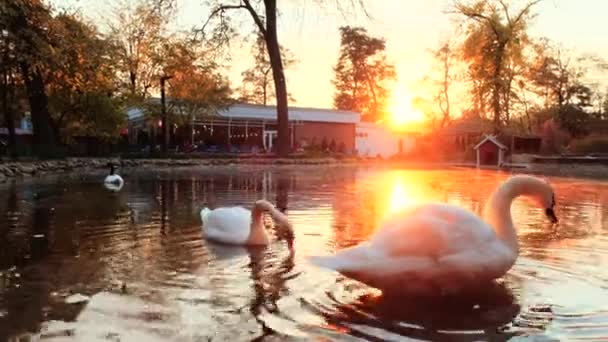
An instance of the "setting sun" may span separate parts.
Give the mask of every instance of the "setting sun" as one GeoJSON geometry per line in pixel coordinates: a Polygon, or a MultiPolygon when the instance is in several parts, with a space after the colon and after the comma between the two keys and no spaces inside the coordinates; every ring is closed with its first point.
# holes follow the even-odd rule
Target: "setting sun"
{"type": "Polygon", "coordinates": [[[395,92],[392,97],[389,109],[391,123],[396,127],[403,127],[409,125],[409,124],[420,123],[425,120],[425,115],[419,110],[413,107],[411,96],[404,92],[395,92]]]}

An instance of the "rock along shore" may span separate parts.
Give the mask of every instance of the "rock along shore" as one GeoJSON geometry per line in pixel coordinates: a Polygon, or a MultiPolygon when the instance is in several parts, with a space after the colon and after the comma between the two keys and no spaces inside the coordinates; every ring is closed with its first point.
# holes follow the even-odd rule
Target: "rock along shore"
{"type": "Polygon", "coordinates": [[[249,158],[245,159],[233,158],[203,159],[132,159],[110,158],[70,158],[58,160],[6,162],[0,163],[0,183],[7,181],[8,179],[60,173],[96,169],[106,169],[109,163],[122,167],[176,167],[199,166],[244,165],[337,165],[369,163],[376,163],[373,160],[365,161],[361,159],[351,158],[337,158],[328,157],[324,158],[249,158]]]}
{"type": "MultiPolygon", "coordinates": [[[[70,172],[100,169],[107,169],[109,162],[121,167],[138,168],[210,167],[234,165],[251,165],[262,166],[285,165],[326,165],[330,166],[349,165],[379,165],[426,169],[448,168],[463,166],[456,163],[428,163],[387,160],[371,158],[344,158],[325,157],[321,158],[220,158],[198,159],[132,159],[110,158],[70,158],[58,160],[8,162],[0,163],[0,184],[9,180],[44,175],[52,175],[70,172]]],[[[521,169],[502,170],[514,173],[529,173],[550,176],[594,178],[599,179],[608,179],[608,166],[602,165],[556,164],[538,164],[532,163],[521,169]]]]}

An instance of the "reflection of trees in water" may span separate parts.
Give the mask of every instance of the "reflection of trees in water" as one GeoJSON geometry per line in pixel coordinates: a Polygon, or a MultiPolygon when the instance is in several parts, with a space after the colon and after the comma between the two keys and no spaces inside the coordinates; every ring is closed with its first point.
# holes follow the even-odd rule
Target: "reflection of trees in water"
{"type": "MultiPolygon", "coordinates": [[[[61,205],[67,200],[69,204],[75,195],[67,191],[55,191],[51,188],[45,188],[45,194],[33,196],[30,200],[18,201],[17,187],[13,187],[9,192],[7,209],[13,212],[22,211],[22,219],[13,225],[7,225],[8,229],[20,231],[8,245],[4,241],[0,248],[10,250],[13,258],[6,258],[18,267],[5,273],[13,279],[0,293],[0,307],[8,312],[0,320],[0,340],[4,340],[16,332],[29,331],[36,331],[42,321],[49,319],[73,319],[80,310],[80,306],[71,306],[58,302],[62,299],[54,297],[51,293],[60,291],[64,288],[72,285],[76,282],[86,283],[91,278],[86,277],[80,278],[74,275],[83,271],[76,265],[80,262],[70,258],[65,259],[56,253],[67,249],[63,246],[72,242],[69,238],[65,242],[64,238],[73,226],[68,223],[82,215],[78,205],[70,206],[61,205]]],[[[27,187],[36,185],[28,184],[21,187],[19,193],[27,193],[27,187]]]]}
{"type": "MultiPolygon", "coordinates": [[[[280,170],[253,172],[218,172],[174,174],[131,175],[121,193],[107,193],[100,184],[50,185],[35,191],[29,185],[13,186],[0,193],[0,269],[17,263],[22,277],[6,279],[0,289],[0,308],[8,308],[9,314],[0,319],[0,340],[11,332],[37,328],[40,321],[50,319],[42,314],[49,306],[59,320],[70,316],[75,308],[59,304],[48,294],[67,289],[95,291],[108,285],[113,279],[154,285],[176,276],[171,271],[189,272],[206,263],[206,256],[201,246],[199,209],[206,205],[249,205],[262,196],[274,200],[278,208],[308,207],[331,200],[334,213],[335,240],[339,246],[351,245],[376,230],[375,219],[384,212],[377,199],[378,185],[372,182],[361,183],[354,168],[329,170],[280,170]],[[41,233],[44,238],[33,236],[41,233]]],[[[561,180],[558,185],[558,213],[562,222],[555,230],[544,224],[544,217],[526,201],[517,202],[513,209],[520,227],[523,248],[541,249],[570,237],[576,238],[605,233],[608,188],[595,183],[571,184],[561,180]]],[[[276,304],[288,289],[285,283],[293,271],[293,255],[287,255],[282,248],[283,258],[277,262],[278,254],[250,254],[255,297],[248,307],[263,327],[264,313],[281,314],[276,304]]],[[[475,176],[446,181],[455,174],[430,173],[413,185],[430,188],[438,200],[452,202],[480,213],[487,197],[501,178],[475,176]]],[[[368,299],[361,299],[363,308],[389,320],[397,314],[375,307],[389,304],[368,299]]],[[[521,289],[517,282],[526,282],[517,276],[507,276],[507,283],[521,289]]],[[[267,335],[274,333],[265,327],[267,335]]]]}
{"type": "Polygon", "coordinates": [[[285,175],[286,174],[279,174],[277,178],[276,193],[276,207],[281,211],[286,211],[288,207],[288,194],[290,189],[290,185],[292,185],[292,179],[289,174],[285,175]]]}
{"type": "Polygon", "coordinates": [[[250,304],[250,311],[262,329],[262,335],[252,340],[261,340],[268,336],[278,334],[266,325],[262,316],[266,313],[281,317],[281,313],[277,303],[282,297],[287,294],[289,290],[286,285],[287,281],[298,275],[296,274],[290,274],[294,268],[295,264],[294,260],[295,252],[292,248],[289,248],[285,257],[277,263],[275,260],[277,256],[270,253],[265,253],[266,249],[254,248],[248,249],[250,256],[251,277],[253,282],[254,297],[250,304]]]}
{"type": "Polygon", "coordinates": [[[0,269],[4,269],[14,264],[15,260],[14,259],[15,251],[17,244],[13,243],[10,238],[11,233],[17,228],[19,219],[18,204],[18,199],[16,189],[13,184],[4,194],[6,197],[6,202],[0,202],[0,212],[5,214],[0,217],[0,269]]]}
{"type": "MultiPolygon", "coordinates": [[[[200,250],[200,220],[198,215],[201,205],[200,198],[216,198],[219,204],[245,202],[252,203],[264,191],[272,191],[268,196],[275,196],[279,206],[287,208],[289,195],[294,188],[293,175],[288,172],[283,175],[271,177],[269,172],[259,173],[225,175],[217,174],[183,178],[160,174],[146,175],[132,174],[122,192],[109,194],[99,183],[51,184],[27,194],[32,185],[15,186],[0,194],[0,208],[4,214],[0,219],[0,254],[7,267],[17,262],[21,276],[5,280],[0,288],[0,310],[8,309],[8,314],[0,319],[8,324],[1,324],[0,339],[24,330],[36,330],[41,322],[47,319],[43,314],[49,307],[57,319],[72,319],[80,308],[62,304],[62,297],[51,297],[52,291],[61,293],[66,289],[89,293],[116,286],[114,281],[124,282],[131,291],[133,282],[146,285],[162,283],[172,277],[167,270],[189,271],[197,267],[203,259],[200,250]],[[12,217],[21,211],[19,220],[12,217]],[[67,253],[79,258],[66,257],[67,253]]],[[[281,288],[280,281],[265,270],[262,278],[276,288],[281,288]]],[[[266,293],[271,302],[278,300],[279,294],[266,293]]]]}
{"type": "Polygon", "coordinates": [[[241,205],[249,208],[255,200],[263,198],[270,200],[274,197],[283,206],[285,206],[289,193],[295,191],[295,183],[293,175],[289,172],[283,173],[265,170],[267,171],[240,173],[212,173],[202,174],[196,177],[191,177],[190,182],[191,202],[200,208],[206,206],[213,208],[220,206],[241,205]]]}
{"type": "MultiPolygon", "coordinates": [[[[541,210],[533,202],[522,200],[515,203],[512,210],[519,233],[521,245],[527,256],[540,260],[552,259],[561,255],[571,253],[567,247],[582,243],[586,239],[605,234],[604,228],[606,223],[605,214],[608,209],[608,186],[602,184],[582,182],[575,180],[560,180],[554,183],[556,194],[556,213],[560,221],[558,225],[553,225],[548,222],[541,210]],[[554,253],[557,247],[558,253],[554,253]]],[[[572,261],[578,258],[568,258],[572,261]]]]}

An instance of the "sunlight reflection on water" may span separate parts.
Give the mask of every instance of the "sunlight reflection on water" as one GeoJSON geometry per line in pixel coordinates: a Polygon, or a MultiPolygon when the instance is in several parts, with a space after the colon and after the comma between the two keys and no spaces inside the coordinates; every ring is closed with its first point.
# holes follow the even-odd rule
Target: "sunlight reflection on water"
{"type": "Polygon", "coordinates": [[[550,179],[556,189],[560,224],[556,228],[547,223],[541,210],[528,200],[518,199],[511,208],[521,241],[521,255],[513,269],[491,289],[447,303],[388,298],[378,291],[337,274],[310,266],[305,259],[308,255],[327,254],[370,238],[380,221],[395,210],[426,201],[449,202],[480,213],[489,194],[507,174],[473,170],[398,170],[349,167],[250,169],[240,167],[210,170],[152,171],[122,170],[126,184],[120,193],[109,193],[100,185],[101,173],[81,177],[52,177],[28,183],[3,186],[0,196],[0,291],[0,341],[25,335],[53,340],[184,341],[214,339],[250,340],[261,337],[343,340],[355,337],[368,340],[410,338],[425,340],[502,340],[514,336],[553,339],[598,339],[608,337],[608,270],[604,267],[608,262],[608,182],[572,179],[550,179]],[[295,248],[289,249],[279,233],[268,248],[255,249],[221,246],[202,240],[198,212],[202,206],[249,205],[257,198],[266,198],[286,210],[295,228],[295,248]],[[86,304],[66,305],[65,298],[74,292],[92,296],[86,304]]]}

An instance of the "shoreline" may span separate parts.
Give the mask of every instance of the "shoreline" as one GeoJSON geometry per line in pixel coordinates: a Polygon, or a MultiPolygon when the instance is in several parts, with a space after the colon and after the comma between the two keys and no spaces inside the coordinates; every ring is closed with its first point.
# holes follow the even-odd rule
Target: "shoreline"
{"type": "MultiPolygon", "coordinates": [[[[30,161],[4,162],[0,163],[0,183],[4,183],[12,179],[32,178],[47,175],[63,174],[71,172],[107,169],[110,162],[122,168],[141,168],[160,167],[164,168],[207,167],[212,168],[226,166],[321,166],[384,166],[420,169],[457,168],[477,169],[474,164],[449,162],[429,162],[366,158],[337,158],[333,157],[311,158],[220,158],[198,159],[172,159],[168,158],[160,159],[124,159],[118,158],[69,158],[58,160],[30,161]]],[[[555,163],[528,163],[520,167],[506,168],[481,168],[483,169],[514,173],[525,173],[549,176],[601,179],[608,180],[608,165],[573,164],[555,163]]]]}

